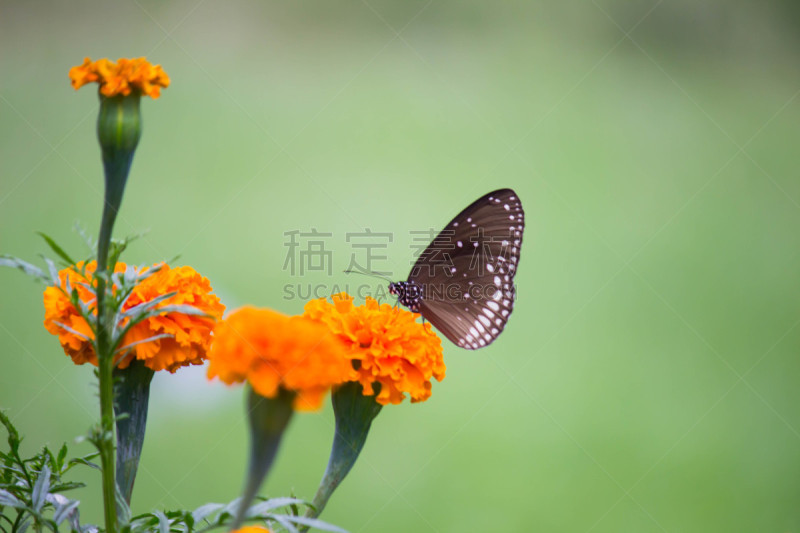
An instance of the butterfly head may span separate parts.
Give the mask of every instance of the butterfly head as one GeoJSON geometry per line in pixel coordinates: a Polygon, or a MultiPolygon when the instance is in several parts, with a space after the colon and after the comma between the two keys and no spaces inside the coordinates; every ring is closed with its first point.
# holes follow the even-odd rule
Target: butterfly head
{"type": "Polygon", "coordinates": [[[403,305],[413,312],[419,312],[420,301],[421,301],[423,292],[421,286],[412,281],[405,282],[401,281],[399,282],[394,282],[389,284],[389,293],[398,297],[399,303],[403,305]]]}

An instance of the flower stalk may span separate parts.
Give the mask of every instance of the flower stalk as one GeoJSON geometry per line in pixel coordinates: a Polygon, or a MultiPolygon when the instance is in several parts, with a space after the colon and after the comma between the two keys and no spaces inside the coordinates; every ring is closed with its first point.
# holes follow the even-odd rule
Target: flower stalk
{"type": "MultiPolygon", "coordinates": [[[[306,517],[315,518],[321,514],[333,493],[347,475],[355,463],[366,441],[372,422],[381,410],[382,406],[375,400],[375,396],[365,396],[362,385],[357,382],[348,382],[334,389],[331,396],[335,417],[335,434],[328,465],[312,503],[313,508],[307,510],[306,517]]],[[[380,385],[374,386],[380,390],[380,385]]]]}
{"type": "Polygon", "coordinates": [[[247,515],[247,511],[268,473],[278,451],[282,436],[292,417],[295,393],[282,388],[274,398],[261,397],[248,386],[247,409],[248,413],[251,437],[250,457],[248,469],[247,479],[237,514],[230,530],[238,529],[247,515]]]}
{"type": "Polygon", "coordinates": [[[101,434],[98,443],[102,468],[104,515],[107,533],[116,533],[117,526],[114,422],[113,345],[112,338],[115,310],[108,305],[107,298],[112,291],[107,282],[116,265],[109,264],[109,252],[114,223],[121,204],[125,186],[135,150],[141,134],[140,95],[135,92],[127,96],[118,95],[110,97],[100,94],[100,109],[97,126],[98,139],[101,147],[105,176],[105,196],[98,242],[96,302],[97,308],[97,323],[96,350],[98,358],[98,367],[101,415],[101,434]]]}

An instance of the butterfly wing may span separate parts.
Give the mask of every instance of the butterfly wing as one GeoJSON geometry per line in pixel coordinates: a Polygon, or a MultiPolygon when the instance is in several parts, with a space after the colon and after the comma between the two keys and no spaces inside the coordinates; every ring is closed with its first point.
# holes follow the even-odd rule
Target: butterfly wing
{"type": "Polygon", "coordinates": [[[455,344],[466,349],[476,349],[488,345],[502,332],[514,306],[515,292],[514,277],[516,273],[524,228],[524,213],[520,200],[512,189],[501,189],[487,194],[475,201],[449,222],[420,256],[413,268],[408,281],[423,287],[423,297],[419,305],[422,315],[455,344]]]}

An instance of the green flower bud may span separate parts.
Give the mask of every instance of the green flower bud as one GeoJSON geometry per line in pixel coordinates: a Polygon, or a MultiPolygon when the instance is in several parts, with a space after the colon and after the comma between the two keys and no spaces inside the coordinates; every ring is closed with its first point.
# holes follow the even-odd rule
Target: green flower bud
{"type": "MultiPolygon", "coordinates": [[[[104,268],[108,257],[108,248],[115,219],[119,210],[135,150],[138,144],[141,134],[140,93],[135,91],[126,96],[118,95],[108,97],[100,94],[100,108],[97,125],[97,135],[101,147],[105,178],[105,198],[98,249],[98,259],[104,268]]],[[[113,270],[113,264],[106,267],[113,270]]]]}
{"type": "Polygon", "coordinates": [[[98,139],[101,147],[106,180],[106,200],[114,210],[118,212],[134,153],[139,141],[141,134],[140,96],[136,91],[127,96],[118,95],[111,97],[100,95],[100,108],[97,125],[98,139]]]}

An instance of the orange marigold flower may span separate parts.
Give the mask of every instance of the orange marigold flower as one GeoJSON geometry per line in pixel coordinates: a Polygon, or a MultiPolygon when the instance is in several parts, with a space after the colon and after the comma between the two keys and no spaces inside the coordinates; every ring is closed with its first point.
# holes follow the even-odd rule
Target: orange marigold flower
{"type": "MultiPolygon", "coordinates": [[[[158,307],[173,305],[190,305],[210,315],[202,316],[171,312],[150,317],[135,325],[122,340],[117,362],[119,368],[126,368],[134,358],[143,361],[148,368],[173,372],[183,365],[202,364],[211,341],[210,335],[217,320],[221,318],[224,308],[217,296],[210,293],[212,289],[208,280],[188,266],[174,268],[161,264],[157,271],[140,282],[123,305],[122,312],[162,295],[175,292],[176,294],[160,303],[158,307]],[[173,337],[156,339],[124,349],[131,344],[161,334],[169,334],[173,337]]],[[[73,305],[66,291],[67,284],[78,292],[78,297],[93,310],[94,293],[85,285],[91,285],[97,262],[93,261],[85,265],[81,262],[59,272],[60,287],[51,286],[44,291],[45,327],[50,333],[58,336],[64,350],[76,364],[90,363],[96,366],[98,362],[91,341],[95,337],[90,326],[73,305]],[[62,324],[74,331],[67,330],[58,324],[62,324]]],[[[115,272],[125,272],[127,266],[123,263],[116,263],[115,272]]]]}
{"type": "Polygon", "coordinates": [[[323,298],[307,302],[304,316],[323,323],[347,343],[350,348],[349,357],[355,361],[356,375],[352,380],[360,382],[366,395],[374,395],[373,383],[378,382],[381,386],[375,401],[383,405],[400,403],[408,392],[412,402],[424,401],[431,396],[431,378],[441,381],[446,376],[441,341],[428,323],[422,324],[416,321],[419,315],[387,304],[379,305],[377,301],[368,297],[364,305],[354,306],[352,297],[343,292],[332,297],[333,304],[323,298]]]}
{"type": "Polygon", "coordinates": [[[73,86],[76,90],[88,83],[96,82],[100,84],[100,91],[104,96],[111,97],[117,95],[129,96],[134,89],[147,96],[157,99],[160,95],[160,89],[168,87],[170,83],[170,79],[160,65],[153,65],[143,57],[134,59],[120,58],[116,63],[104,58],[93,62],[87,56],[82,64],[71,68],[69,74],[73,86]]]}
{"type": "Polygon", "coordinates": [[[232,313],[215,327],[214,340],[209,356],[208,378],[219,377],[223,382],[230,384],[248,381],[256,393],[264,397],[273,398],[278,394],[279,388],[297,392],[293,406],[299,410],[314,410],[320,407],[324,396],[330,387],[348,380],[353,371],[347,354],[348,348],[340,339],[319,323],[299,316],[291,317],[272,310],[244,307],[232,313]]]}
{"type": "Polygon", "coordinates": [[[270,533],[269,529],[259,526],[245,526],[234,531],[231,533],[270,533]]]}

